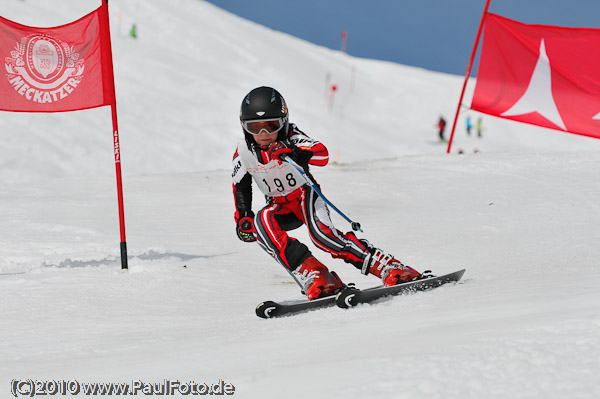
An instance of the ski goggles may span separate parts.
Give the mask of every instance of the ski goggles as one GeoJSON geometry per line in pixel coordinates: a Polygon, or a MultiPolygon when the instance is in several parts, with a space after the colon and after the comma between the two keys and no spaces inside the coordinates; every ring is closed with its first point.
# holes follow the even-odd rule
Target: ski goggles
{"type": "Polygon", "coordinates": [[[273,134],[277,132],[285,126],[286,118],[275,118],[273,119],[268,119],[254,120],[242,121],[242,125],[245,131],[252,135],[258,135],[265,131],[269,134],[273,134]]]}

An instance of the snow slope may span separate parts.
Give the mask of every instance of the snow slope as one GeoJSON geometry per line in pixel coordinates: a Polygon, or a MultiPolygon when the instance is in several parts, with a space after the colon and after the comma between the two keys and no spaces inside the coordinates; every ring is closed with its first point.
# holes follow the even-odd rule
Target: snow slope
{"type": "MultiPolygon", "coordinates": [[[[309,134],[317,136],[328,145],[341,162],[430,153],[444,153],[445,146],[436,145],[436,126],[440,113],[451,123],[464,78],[391,63],[356,58],[305,42],[247,21],[199,0],[173,0],[167,5],[155,0],[111,0],[110,4],[119,122],[124,173],[134,175],[148,173],[185,172],[229,168],[232,146],[242,132],[238,122],[239,105],[246,92],[262,84],[277,87],[288,102],[291,119],[309,134]],[[330,112],[330,90],[326,83],[328,74],[330,83],[338,87],[330,112]],[[127,34],[132,23],[138,26],[139,40],[132,40],[127,34]]],[[[0,170],[0,183],[31,182],[66,176],[112,176],[112,166],[111,117],[107,108],[65,114],[43,115],[1,114],[0,128],[9,134],[0,144],[0,160],[11,167],[0,170]]],[[[470,153],[475,148],[485,152],[534,150],[541,151],[571,149],[600,150],[599,141],[483,116],[485,141],[468,140],[464,131],[464,113],[459,118],[455,149],[461,147],[470,153]]],[[[101,0],[63,0],[59,2],[3,0],[0,15],[26,25],[51,26],[67,23],[98,7],[101,0]]],[[[475,86],[471,83],[467,98],[475,86]]]]}
{"type": "MultiPolygon", "coordinates": [[[[444,155],[444,148],[433,144],[438,113],[451,114],[462,78],[387,63],[352,58],[252,24],[200,1],[111,0],[121,135],[130,271],[121,274],[118,257],[118,225],[109,114],[106,108],[61,115],[1,114],[2,132],[12,132],[0,145],[3,164],[0,173],[0,396],[8,398],[12,379],[76,380],[80,382],[158,382],[169,379],[212,383],[222,379],[236,386],[234,397],[249,398],[595,398],[599,396],[600,348],[599,239],[600,151],[594,140],[484,117],[484,139],[469,138],[460,130],[456,145],[466,148],[466,155],[444,155]],[[365,228],[364,237],[418,269],[442,273],[467,268],[463,283],[345,311],[334,308],[276,320],[257,319],[253,309],[261,300],[300,298],[298,286],[256,245],[239,243],[233,231],[229,160],[240,133],[236,114],[244,93],[259,84],[275,84],[288,99],[293,121],[339,153],[339,163],[313,169],[327,197],[365,228]],[[324,85],[327,70],[341,87],[330,113],[324,85]],[[131,21],[137,22],[141,39],[134,41],[125,35],[131,21]],[[266,64],[258,57],[269,50],[281,56],[266,64]],[[354,93],[349,89],[355,67],[354,93]]],[[[98,1],[3,1],[0,15],[30,25],[62,24],[96,8],[98,1]]],[[[339,273],[343,280],[365,288],[378,282],[315,249],[315,255],[339,273]]],[[[347,223],[334,214],[339,229],[348,229],[347,223]]],[[[305,231],[298,230],[294,235],[309,244],[305,231]]]]}

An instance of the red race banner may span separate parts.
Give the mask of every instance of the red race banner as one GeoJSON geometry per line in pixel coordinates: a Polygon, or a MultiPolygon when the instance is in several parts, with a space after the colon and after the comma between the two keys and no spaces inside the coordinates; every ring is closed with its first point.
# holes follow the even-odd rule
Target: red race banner
{"type": "Polygon", "coordinates": [[[471,108],[490,115],[586,136],[600,138],[600,29],[559,27],[544,25],[528,25],[493,14],[488,14],[485,23],[484,37],[476,85],[471,108]]]}
{"type": "Polygon", "coordinates": [[[0,17],[0,60],[4,60],[5,76],[0,76],[0,110],[23,112],[59,112],[85,109],[115,104],[114,83],[108,26],[108,6],[105,2],[101,7],[76,21],[59,27],[41,28],[25,26],[0,17]]]}

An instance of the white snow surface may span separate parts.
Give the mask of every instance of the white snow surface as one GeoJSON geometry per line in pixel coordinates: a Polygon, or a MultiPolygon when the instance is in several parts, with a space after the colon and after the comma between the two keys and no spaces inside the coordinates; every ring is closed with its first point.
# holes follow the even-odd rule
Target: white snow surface
{"type": "MultiPolygon", "coordinates": [[[[111,22],[122,151],[129,272],[120,271],[118,218],[109,108],[58,114],[1,113],[0,156],[0,397],[9,397],[12,379],[75,380],[82,382],[159,382],[166,379],[212,383],[222,379],[234,385],[236,398],[600,398],[600,273],[597,266],[600,255],[600,141],[483,116],[483,138],[466,136],[464,116],[479,117],[474,111],[460,113],[453,154],[437,143],[435,123],[442,113],[451,124],[463,78],[385,62],[354,58],[259,26],[198,0],[110,0],[111,22]],[[308,134],[326,143],[335,162],[312,171],[330,200],[364,227],[364,237],[419,270],[430,269],[439,274],[467,268],[462,283],[347,310],[331,308],[273,320],[257,319],[253,310],[260,301],[302,298],[299,290],[288,274],[257,246],[238,241],[234,232],[230,161],[240,134],[238,107],[245,93],[259,85],[273,85],[286,97],[292,121],[308,134]],[[330,108],[327,76],[340,87],[330,108]],[[139,25],[137,41],[126,35],[132,23],[139,25]]],[[[2,0],[1,16],[30,26],[53,26],[70,22],[99,6],[100,0],[2,0]]],[[[313,248],[303,227],[291,234],[314,249],[314,254],[347,281],[366,288],[379,282],[313,248]]],[[[340,230],[350,229],[341,216],[331,215],[340,230]]],[[[256,195],[255,211],[264,204],[256,195]]]]}

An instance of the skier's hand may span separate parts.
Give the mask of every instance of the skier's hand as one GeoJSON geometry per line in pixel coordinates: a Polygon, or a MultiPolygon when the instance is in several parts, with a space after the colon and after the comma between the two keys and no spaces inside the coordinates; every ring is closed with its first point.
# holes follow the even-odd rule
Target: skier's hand
{"type": "Polygon", "coordinates": [[[240,219],[237,224],[236,228],[236,232],[238,237],[241,241],[248,242],[253,242],[257,240],[256,233],[253,222],[253,218],[247,216],[240,219]]]}
{"type": "Polygon", "coordinates": [[[272,160],[277,159],[281,159],[280,157],[285,154],[290,154],[292,153],[292,149],[287,146],[283,141],[276,141],[269,146],[268,153],[270,159],[272,160]]]}
{"type": "Polygon", "coordinates": [[[297,163],[306,171],[308,170],[308,164],[314,153],[308,150],[304,150],[298,147],[294,146],[290,155],[289,155],[291,159],[295,161],[297,163]]]}

